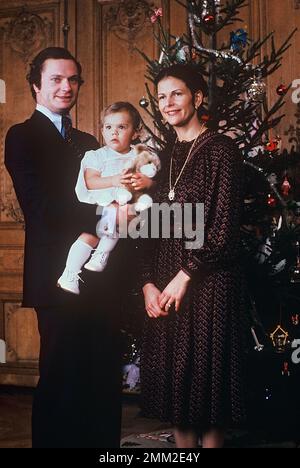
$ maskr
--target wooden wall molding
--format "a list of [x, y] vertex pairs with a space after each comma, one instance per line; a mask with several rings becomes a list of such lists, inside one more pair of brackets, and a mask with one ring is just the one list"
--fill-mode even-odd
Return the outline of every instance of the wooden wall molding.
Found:
[[105, 23], [107, 24], [108, 30], [112, 31], [118, 38], [129, 43], [131, 50], [136, 46], [138, 41], [145, 35], [145, 29], [148, 29], [151, 24], [150, 19], [150, 15], [154, 8], [154, 3], [143, 0], [127, 0], [117, 5], [111, 6], [105, 17]]
[[1, 203], [0, 211], [2, 211], [9, 219], [13, 220], [17, 223], [24, 225], [24, 217], [13, 190], [12, 188], [9, 192], [4, 193], [4, 200], [2, 205]]
[[53, 23], [46, 17], [42, 17], [37, 14], [30, 11], [25, 7], [23, 7], [20, 13], [2, 26], [4, 34], [4, 40], [8, 43], [12, 50], [20, 55], [24, 63], [27, 64], [30, 58], [36, 53], [48, 44], [53, 34]]
[[[36, 368], [39, 351], [39, 340], [37, 330], [37, 321], [35, 312], [31, 309], [26, 308], [22, 308], [18, 302], [6, 302], [4, 305], [5, 327], [5, 339], [7, 347], [7, 363], [22, 364], [23, 361], [28, 363], [33, 362]], [[23, 335], [24, 340], [21, 340], [19, 335]], [[20, 323], [22, 324], [22, 328], [20, 328]]]

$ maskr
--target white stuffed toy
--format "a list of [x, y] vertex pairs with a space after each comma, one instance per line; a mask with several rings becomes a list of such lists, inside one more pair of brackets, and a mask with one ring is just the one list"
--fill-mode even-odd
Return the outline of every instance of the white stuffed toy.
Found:
[[105, 207], [116, 201], [120, 205], [124, 205], [130, 202], [135, 204], [136, 211], [141, 211], [152, 206], [152, 198], [147, 194], [142, 191], [135, 191], [132, 186], [110, 187], [103, 189], [97, 189], [89, 190], [86, 186], [84, 177], [85, 169], [91, 168], [100, 172], [103, 177], [114, 175], [123, 171], [136, 173], [139, 172], [153, 179], [160, 167], [160, 161], [157, 155], [151, 151], [148, 147], [142, 144], [139, 144], [132, 147], [130, 154], [120, 157], [115, 151], [112, 158], [111, 150], [106, 146], [95, 151], [91, 151], [87, 152], [81, 163], [81, 167], [75, 190], [78, 198], [82, 202], [99, 205]]
[[[126, 166], [127, 172], [140, 173], [150, 178], [154, 177], [160, 169], [160, 162], [159, 158], [155, 153], [151, 152], [147, 146], [142, 144], [138, 144], [133, 148], [136, 155], [135, 159]], [[151, 207], [153, 202], [152, 198], [147, 194], [143, 193], [143, 191], [131, 191], [125, 189], [128, 193], [128, 197], [130, 196], [126, 202], [132, 201], [135, 205], [135, 209], [137, 212], [142, 211]]]

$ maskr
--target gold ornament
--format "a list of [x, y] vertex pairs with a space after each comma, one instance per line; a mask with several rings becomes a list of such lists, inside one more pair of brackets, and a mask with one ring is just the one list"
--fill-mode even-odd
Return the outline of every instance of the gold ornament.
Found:
[[282, 325], [277, 325], [276, 329], [270, 334], [270, 337], [272, 341], [272, 343], [274, 347], [278, 353], [282, 353], [285, 351], [285, 347], [287, 340], [288, 336], [288, 332], [284, 330], [281, 326]]

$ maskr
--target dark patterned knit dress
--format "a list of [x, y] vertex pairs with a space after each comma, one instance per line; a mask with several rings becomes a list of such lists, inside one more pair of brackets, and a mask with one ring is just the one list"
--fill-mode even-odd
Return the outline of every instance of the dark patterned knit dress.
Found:
[[[203, 248], [186, 250], [184, 239], [169, 239], [147, 240], [143, 255], [143, 283], [152, 282], [162, 291], [181, 268], [190, 274], [192, 279], [179, 312], [170, 311], [169, 316], [150, 319], [147, 315], [142, 343], [141, 377], [142, 381], [142, 407], [144, 415], [171, 422], [175, 425], [188, 425], [203, 431], [211, 425], [222, 427], [241, 421], [244, 417], [243, 379], [242, 366], [244, 350], [243, 343], [244, 308], [243, 300], [244, 278], [238, 263], [240, 218], [242, 202], [243, 172], [241, 156], [230, 138], [208, 130], [197, 139], [188, 163], [176, 187], [175, 203], [205, 203], [205, 238]], [[193, 142], [177, 142], [173, 152], [173, 184], [180, 171]], [[157, 192], [157, 201], [171, 203], [168, 198], [170, 155], [162, 161], [164, 168], [161, 184]]]

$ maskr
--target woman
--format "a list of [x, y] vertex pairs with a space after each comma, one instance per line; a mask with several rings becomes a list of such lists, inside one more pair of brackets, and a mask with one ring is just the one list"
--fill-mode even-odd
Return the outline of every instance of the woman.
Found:
[[143, 269], [143, 290], [147, 314], [142, 349], [142, 404], [145, 415], [171, 421], [175, 426], [175, 440], [178, 448], [197, 448], [198, 436], [202, 435], [202, 446], [208, 448], [222, 447], [224, 440], [224, 429], [231, 423], [241, 421], [244, 417], [242, 382], [242, 357], [243, 351], [241, 330], [243, 321], [243, 276], [237, 262], [239, 246], [239, 225], [242, 202], [242, 161], [236, 147], [230, 138], [207, 129], [198, 115], [204, 98], [207, 94], [207, 86], [201, 75], [188, 65], [174, 65], [161, 71], [156, 79], [159, 107], [162, 116], [175, 130], [177, 137], [168, 157], [163, 158], [164, 169], [157, 197], [158, 202], [204, 204], [205, 216], [204, 245], [199, 249], [186, 249], [185, 239], [161, 239], [148, 241], [148, 249], [144, 250]]

